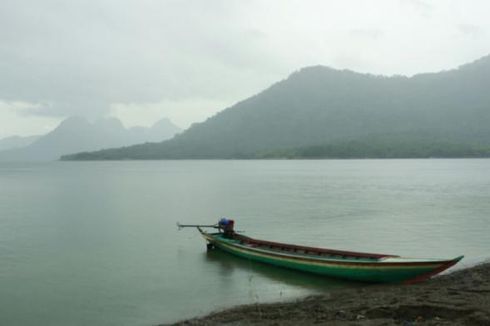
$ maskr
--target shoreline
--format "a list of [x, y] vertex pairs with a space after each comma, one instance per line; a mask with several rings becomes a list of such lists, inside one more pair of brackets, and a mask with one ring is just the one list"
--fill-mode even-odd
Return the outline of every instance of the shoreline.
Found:
[[305, 325], [314, 324], [343, 325], [470, 325], [490, 325], [490, 261], [472, 267], [436, 277], [422, 283], [411, 285], [390, 284], [386, 285], [368, 285], [360, 288], [335, 290], [323, 295], [310, 296], [290, 302], [253, 304], [234, 307], [192, 319], [180, 321], [172, 325]]

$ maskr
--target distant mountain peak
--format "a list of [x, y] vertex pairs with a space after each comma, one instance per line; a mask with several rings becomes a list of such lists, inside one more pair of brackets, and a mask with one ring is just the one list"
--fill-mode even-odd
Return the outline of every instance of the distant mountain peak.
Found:
[[163, 141], [174, 136], [181, 129], [174, 125], [167, 119], [163, 119], [156, 123], [156, 127], [148, 128], [143, 127], [126, 129], [119, 119], [111, 117], [97, 120], [93, 124], [83, 117], [73, 116], [65, 119], [53, 130], [47, 134], [33, 139], [29, 143], [29, 140], [8, 139], [4, 141], [0, 140], [0, 159], [5, 161], [56, 160], [62, 155], [75, 152], [96, 150], [104, 148], [133, 145], [139, 143]]
[[181, 130], [181, 128], [177, 126], [169, 119], [165, 117], [166, 118], [163, 118], [154, 123], [151, 128], [153, 129], [156, 128], [172, 128]]
[[289, 75], [288, 79], [293, 78], [295, 78], [299, 76], [307, 76], [311, 75], [337, 73], [342, 72], [342, 70], [339, 70], [328, 66], [320, 65], [313, 65], [311, 66], [307, 66], [300, 69], [296, 71]]
[[394, 76], [374, 75], [376, 74], [358, 72], [348, 69], [337, 69], [327, 66], [319, 65], [315, 65], [311, 66], [304, 67], [297, 71], [291, 74], [287, 79], [287, 81], [296, 82], [320, 82], [324, 81], [335, 82], [348, 79], [352, 80], [356, 79], [357, 80], [378, 79], [395, 78], [406, 77], [398, 75]]
[[60, 122], [56, 129], [62, 129], [77, 128], [81, 126], [86, 126], [90, 124], [85, 118], [77, 116], [72, 116], [67, 118]]
[[[354, 75], [368, 77], [401, 78], [399, 77], [408, 78], [407, 76], [398, 74], [392, 75], [383, 75], [359, 72], [348, 69], [338, 69], [322, 65], [313, 65], [304, 67], [296, 71], [289, 75], [288, 79], [318, 77], [337, 77], [340, 75]], [[430, 75], [461, 70], [473, 70], [486, 69], [490, 70], [490, 54], [489, 54], [482, 57], [454, 68], [437, 72], [425, 72], [413, 75], [413, 77], [425, 76]]]

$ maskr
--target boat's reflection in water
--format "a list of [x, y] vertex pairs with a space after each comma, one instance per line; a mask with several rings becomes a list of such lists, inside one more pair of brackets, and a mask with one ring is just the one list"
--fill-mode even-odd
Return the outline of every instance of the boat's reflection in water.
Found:
[[209, 262], [215, 264], [219, 264], [219, 273], [226, 279], [236, 272], [254, 273], [276, 282], [285, 284], [290, 286], [299, 287], [312, 290], [312, 293], [330, 292], [335, 289], [344, 288], [350, 288], [367, 286], [367, 283], [351, 282], [292, 270], [237, 257], [218, 249], [207, 250], [203, 255], [204, 259]]

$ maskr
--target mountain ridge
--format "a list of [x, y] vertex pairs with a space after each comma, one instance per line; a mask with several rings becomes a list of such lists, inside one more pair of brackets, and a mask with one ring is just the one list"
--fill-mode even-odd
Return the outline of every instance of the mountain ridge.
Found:
[[98, 120], [92, 123], [81, 117], [68, 117], [61, 122], [57, 127], [47, 134], [38, 137], [29, 144], [23, 147], [0, 151], [0, 161], [38, 161], [57, 160], [61, 155], [75, 151], [94, 150], [118, 146], [126, 146], [144, 142], [156, 142], [171, 138], [177, 133], [182, 130], [173, 124], [167, 119], [162, 119], [149, 128], [142, 127], [138, 128], [125, 128], [118, 118], [108, 118]]
[[314, 66], [302, 68], [257, 94], [243, 100], [200, 123], [194, 125], [171, 140], [156, 144], [136, 145], [122, 149], [112, 149], [91, 153], [82, 153], [63, 157], [63, 159], [169, 159], [192, 158], [261, 158], [262, 153], [344, 143], [382, 135], [396, 139], [403, 135], [408, 139], [416, 139], [423, 135], [425, 141], [442, 144], [459, 144], [463, 146], [483, 148], [490, 144], [490, 95], [486, 88], [490, 83], [490, 55], [456, 68], [435, 73], [425, 73], [412, 76], [382, 76], [358, 73], [348, 70], [337, 70], [323, 66]]

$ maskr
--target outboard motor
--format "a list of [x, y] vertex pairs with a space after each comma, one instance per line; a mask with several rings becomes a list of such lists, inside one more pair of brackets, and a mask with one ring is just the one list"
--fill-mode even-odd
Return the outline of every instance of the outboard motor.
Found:
[[225, 237], [229, 238], [233, 238], [234, 232], [234, 220], [225, 218], [223, 218], [219, 220], [218, 225], [219, 229], [223, 231]]

